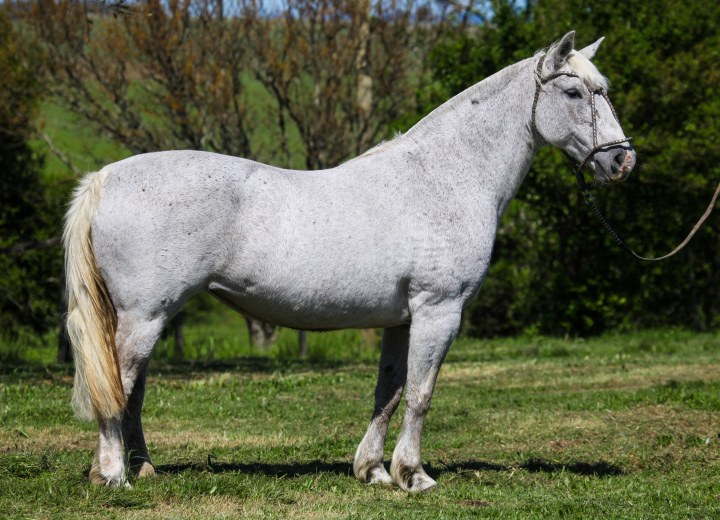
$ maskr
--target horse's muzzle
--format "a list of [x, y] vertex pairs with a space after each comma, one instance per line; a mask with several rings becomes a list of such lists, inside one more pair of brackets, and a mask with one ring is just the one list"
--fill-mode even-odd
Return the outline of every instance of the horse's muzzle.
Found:
[[612, 184], [623, 181], [628, 177], [635, 165], [636, 159], [636, 154], [632, 147], [615, 147], [604, 150], [600, 150], [595, 155], [596, 177], [603, 183], [608, 184]]

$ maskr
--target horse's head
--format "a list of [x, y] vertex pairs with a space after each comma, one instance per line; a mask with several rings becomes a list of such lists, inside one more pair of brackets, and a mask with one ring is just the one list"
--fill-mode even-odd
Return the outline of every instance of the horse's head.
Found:
[[574, 30], [564, 36], [560, 42], [550, 47], [546, 54], [539, 56], [536, 67], [537, 89], [533, 109], [533, 130], [546, 142], [560, 148], [581, 164], [590, 164], [595, 170], [597, 179], [604, 183], [614, 183], [624, 180], [634, 167], [636, 158], [635, 152], [625, 136], [606, 93], [608, 82], [591, 61], [603, 39], [579, 51], [574, 50]]

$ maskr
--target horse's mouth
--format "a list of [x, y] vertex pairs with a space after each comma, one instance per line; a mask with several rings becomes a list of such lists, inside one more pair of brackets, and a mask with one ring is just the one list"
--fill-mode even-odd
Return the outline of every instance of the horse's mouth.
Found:
[[610, 167], [611, 171], [609, 173], [601, 161], [595, 161], [596, 178], [603, 184], [608, 185], [617, 184], [626, 180], [632, 171], [634, 164], [634, 159], [624, 161], [621, 167], [617, 168]]
[[618, 183], [622, 181], [623, 177], [622, 173], [615, 177], [611, 177], [609, 173], [605, 171], [605, 169], [599, 161], [595, 161], [596, 178], [603, 184], [610, 185]]

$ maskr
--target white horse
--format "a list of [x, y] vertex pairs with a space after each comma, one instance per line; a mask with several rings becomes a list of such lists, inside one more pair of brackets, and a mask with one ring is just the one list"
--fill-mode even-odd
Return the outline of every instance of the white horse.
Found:
[[[587, 154], [599, 180], [608, 183], [624, 179], [634, 166], [635, 154], [627, 142], [597, 150], [593, 134], [602, 142], [625, 140], [611, 107], [595, 95], [607, 82], [590, 61], [603, 39], [580, 51], [573, 50], [573, 31], [547, 51], [506, 68], [451, 99], [403, 135], [333, 169], [307, 172], [281, 169], [238, 158], [197, 151], [172, 151], [134, 156], [87, 175], [76, 190], [66, 218], [64, 238], [70, 309], [68, 321], [76, 366], [73, 406], [79, 418], [98, 420], [99, 440], [89, 479], [94, 483], [116, 485], [126, 484], [125, 466], [138, 477], [154, 473], [143, 435], [141, 416], [148, 360], [165, 324], [193, 294], [206, 290], [243, 315], [281, 326], [314, 331], [348, 328], [385, 328], [372, 420], [355, 456], [354, 471], [360, 481], [393, 483], [409, 491], [425, 491], [437, 485], [423, 470], [420, 453], [422, 432], [439, 368], [459, 329], [462, 309], [477, 296], [490, 262], [497, 226], [539, 149], [546, 144], [557, 146], [580, 162]], [[388, 474], [383, 464], [385, 435], [405, 387], [407, 410]]]

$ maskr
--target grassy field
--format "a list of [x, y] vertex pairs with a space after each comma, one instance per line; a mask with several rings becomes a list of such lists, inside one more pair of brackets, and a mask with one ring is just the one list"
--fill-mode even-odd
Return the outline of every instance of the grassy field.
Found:
[[[169, 365], [160, 354], [153, 360], [144, 414], [146, 434], [158, 475], [133, 482], [133, 489], [94, 488], [86, 482], [96, 436], [94, 425], [74, 421], [69, 408], [72, 367], [49, 364], [41, 350], [3, 363], [0, 381], [0, 512], [10, 518], [407, 518], [562, 518], [716, 518], [720, 513], [720, 336], [672, 331], [658, 331], [604, 337], [585, 341], [538, 338], [484, 341], [460, 340], [454, 345], [441, 372], [424, 434], [424, 462], [440, 486], [430, 494], [409, 495], [392, 486], [364, 486], [352, 476], [351, 461], [371, 414], [378, 350], [354, 334], [308, 335], [313, 361], [289, 360], [292, 335], [265, 356], [249, 353], [233, 358], [230, 346], [222, 359], [199, 356], [196, 361]], [[188, 335], [212, 337], [220, 345], [227, 329], [189, 324]], [[391, 426], [385, 454], [389, 462], [404, 410], [401, 406]]]

